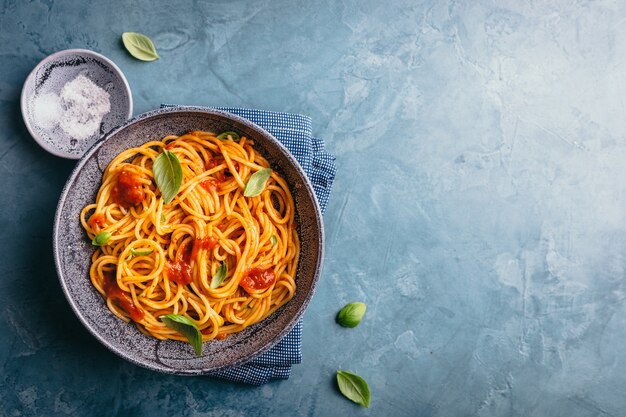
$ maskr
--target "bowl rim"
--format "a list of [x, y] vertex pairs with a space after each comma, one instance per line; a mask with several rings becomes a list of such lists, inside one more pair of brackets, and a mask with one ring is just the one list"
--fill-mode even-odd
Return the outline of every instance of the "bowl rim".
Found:
[[[31, 71], [26, 78], [22, 86], [20, 97], [20, 108], [23, 121], [32, 138], [45, 150], [54, 155], [65, 159], [76, 160], [81, 159], [83, 155], [69, 155], [62, 152], [45, 141], [31, 125], [29, 118], [27, 117], [28, 111], [27, 107], [28, 99], [27, 95], [31, 90], [26, 87], [32, 84], [38, 70], [46, 64], [62, 57], [73, 54], [87, 56], [103, 61], [121, 80], [128, 97], [128, 111], [126, 115], [127, 120], [131, 118], [133, 113], [133, 102], [132, 93], [128, 82], [122, 71], [113, 61], [101, 54], [90, 50], [77, 48], [79, 49], [68, 49], [59, 51], [51, 54], [42, 59]], [[96, 143], [102, 139], [101, 137]]]
[[[322, 272], [325, 248], [325, 233], [321, 209], [311, 182], [299, 163], [287, 148], [271, 134], [261, 127], [246, 119], [231, 113], [218, 109], [196, 106], [178, 106], [160, 108], [143, 113], [136, 116], [110, 131], [92, 145], [76, 164], [66, 182], [60, 195], [55, 214], [53, 227], [52, 246], [56, 272], [64, 295], [74, 313], [85, 328], [103, 345], [118, 356], [132, 363], [151, 370], [167, 374], [193, 376], [210, 374], [241, 365], [266, 352], [280, 342], [294, 327], [301, 318], [308, 307], [316, 290]], [[122, 349], [119, 349], [95, 328], [91, 326], [71, 294], [64, 276], [60, 254], [60, 244], [59, 240], [62, 211], [71, 187], [87, 162], [105, 143], [112, 136], [131, 125], [153, 117], [158, 117], [164, 114], [189, 112], [224, 117], [252, 128], [280, 149], [294, 166], [311, 196], [315, 215], [315, 224], [319, 232], [319, 248], [310, 289], [295, 314], [289, 321], [286, 326], [274, 335], [268, 344], [230, 363], [208, 368], [178, 369], [164, 366], [153, 362], [140, 361]]]

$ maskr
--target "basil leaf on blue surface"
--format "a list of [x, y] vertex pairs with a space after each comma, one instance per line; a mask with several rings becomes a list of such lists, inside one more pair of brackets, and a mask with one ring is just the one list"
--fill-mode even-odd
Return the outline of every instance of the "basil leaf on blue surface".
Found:
[[336, 376], [340, 392], [347, 398], [354, 402], [363, 406], [369, 408], [371, 396], [368, 385], [364, 379], [353, 373], [337, 369]]
[[153, 61], [159, 58], [159, 56], [151, 39], [145, 35], [133, 32], [126, 32], [122, 34], [122, 40], [125, 47], [132, 56], [143, 61]]
[[336, 320], [338, 324], [345, 327], [354, 328], [359, 324], [363, 317], [365, 313], [366, 309], [366, 305], [361, 302], [354, 302], [346, 305], [338, 314]]

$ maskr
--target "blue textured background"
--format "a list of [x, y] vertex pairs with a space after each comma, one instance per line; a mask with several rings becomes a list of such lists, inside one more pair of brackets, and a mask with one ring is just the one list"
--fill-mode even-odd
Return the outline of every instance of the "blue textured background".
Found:
[[[626, 294], [624, 286], [626, 141], [626, 3], [619, 1], [321, 1], [222, 1], [218, 2], [2, 0], [0, 15], [0, 249], [0, 415], [169, 415], [234, 417], [252, 415], [329, 416], [621, 416], [626, 411]], [[50, 235], [56, 200], [74, 163], [48, 155], [31, 140], [20, 118], [19, 93], [26, 75], [45, 55], [65, 48], [87, 48], [105, 54], [122, 68], [134, 93], [135, 114], [157, 107], [161, 102], [246, 107], [304, 113], [313, 117], [314, 134], [327, 139], [327, 148], [337, 156], [338, 176], [325, 218], [328, 239], [325, 272], [304, 320], [304, 363], [295, 367], [290, 380], [253, 388], [201, 378], [163, 376], [126, 363], [106, 350], [81, 327], [62, 295], [53, 266]], [[372, 409], [360, 408], [338, 395], [332, 378], [337, 367], [353, 371], [368, 379], [372, 393]], [[121, 48], [121, 32], [140, 31], [153, 37], [162, 58], [152, 64], [135, 61]], [[333, 324], [337, 309], [355, 299], [368, 303], [367, 316], [357, 329], [347, 330]]]

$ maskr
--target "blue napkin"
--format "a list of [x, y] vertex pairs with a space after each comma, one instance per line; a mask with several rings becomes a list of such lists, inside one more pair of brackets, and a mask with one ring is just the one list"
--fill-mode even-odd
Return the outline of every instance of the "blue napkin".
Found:
[[[294, 114], [242, 108], [216, 107], [217, 109], [231, 113], [249, 120], [265, 129], [275, 137], [289, 150], [299, 163], [311, 181], [323, 214], [327, 204], [336, 172], [335, 157], [324, 150], [324, 140], [312, 136], [311, 119], [307, 116]], [[211, 374], [212, 376], [235, 382], [257, 385], [261, 385], [275, 379], [289, 379], [292, 365], [301, 363], [302, 320], [300, 320], [291, 331], [274, 347], [243, 365], [237, 367], [233, 367]], [[176, 107], [164, 103], [161, 107]]]

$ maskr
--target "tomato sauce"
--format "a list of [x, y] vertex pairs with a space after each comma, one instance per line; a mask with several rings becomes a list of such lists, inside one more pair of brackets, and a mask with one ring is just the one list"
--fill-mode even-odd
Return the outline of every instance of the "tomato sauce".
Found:
[[204, 238], [196, 238], [190, 243], [186, 243], [177, 256], [176, 262], [170, 263], [166, 266], [169, 279], [181, 285], [185, 285], [191, 283], [193, 279], [191, 261], [192, 259], [196, 259], [199, 251], [203, 249], [209, 250], [214, 248], [217, 244], [217, 239], [213, 237], [206, 237]]
[[[224, 159], [222, 158], [211, 158], [205, 165], [205, 170], [210, 170], [218, 166], [223, 163], [224, 163]], [[223, 171], [219, 171], [212, 174], [220, 183], [224, 181], [225, 177], [224, 171], [222, 170]]]
[[168, 278], [173, 281], [181, 285], [189, 284], [192, 280], [192, 268], [190, 263], [191, 261], [193, 249], [193, 244], [187, 243], [182, 249], [178, 255], [176, 261], [167, 265]]
[[192, 270], [191, 265], [181, 260], [168, 264], [168, 278], [172, 281], [176, 282], [177, 284], [184, 285], [188, 284], [192, 282]]
[[106, 219], [104, 214], [102, 213], [95, 213], [89, 218], [88, 223], [92, 228], [98, 230], [103, 227], [106, 223]]
[[240, 282], [240, 286], [247, 292], [250, 293], [255, 290], [261, 290], [265, 289], [269, 287], [275, 282], [276, 278], [272, 269], [268, 269], [252, 268], [245, 275]]
[[115, 202], [126, 208], [138, 205], [145, 199], [145, 193], [142, 187], [141, 176], [132, 170], [124, 167], [118, 175], [117, 182], [112, 189], [112, 196]]
[[206, 190], [210, 192], [211, 191], [219, 191], [221, 188], [221, 183], [223, 182], [215, 178], [210, 178], [200, 183], [201, 186]]
[[224, 160], [223, 158], [219, 158], [215, 157], [210, 159], [209, 160], [206, 164], [205, 168], [208, 170], [212, 169], [221, 164], [225, 161]]
[[194, 240], [193, 247], [191, 255], [191, 259], [196, 259], [198, 254], [199, 250], [204, 249], [209, 250], [214, 248], [217, 244], [217, 240], [213, 237], [206, 237], [204, 238], [197, 238]]
[[104, 283], [103, 288], [108, 298], [110, 298], [112, 302], [121, 308], [131, 316], [132, 320], [138, 322], [143, 319], [145, 313], [142, 309], [135, 305], [133, 299], [118, 286], [116, 278], [116, 270], [104, 271]]

